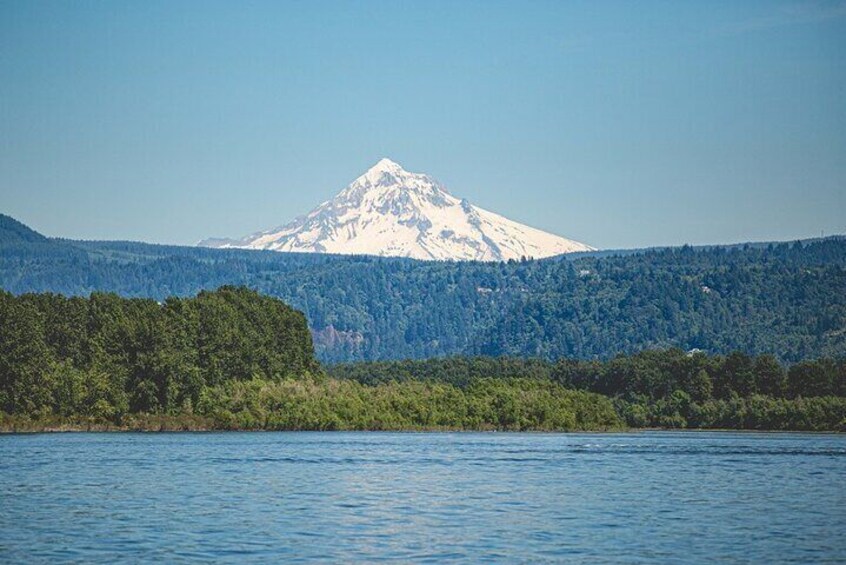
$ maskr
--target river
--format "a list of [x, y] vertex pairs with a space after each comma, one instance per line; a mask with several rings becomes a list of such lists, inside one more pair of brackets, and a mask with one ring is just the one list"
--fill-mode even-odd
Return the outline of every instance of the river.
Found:
[[0, 435], [0, 562], [228, 561], [421, 562], [626, 562], [707, 563], [718, 561], [765, 563], [831, 561], [846, 562], [846, 435], [703, 432], [651, 432], [618, 434], [404, 433], [83, 433]]

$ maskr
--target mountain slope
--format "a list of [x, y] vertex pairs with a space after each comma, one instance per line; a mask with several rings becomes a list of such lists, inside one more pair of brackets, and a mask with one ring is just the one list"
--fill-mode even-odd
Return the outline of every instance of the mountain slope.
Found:
[[595, 360], [652, 348], [697, 348], [712, 353], [774, 353], [785, 362], [846, 354], [846, 237], [781, 244], [654, 249], [614, 256], [575, 253], [553, 259], [508, 263], [460, 263], [393, 258], [166, 246], [139, 243], [56, 240], [0, 247], [0, 288], [13, 293], [44, 292], [83, 295], [100, 290], [163, 301], [170, 296], [189, 296], [227, 284], [244, 285], [285, 301], [306, 314], [321, 361], [337, 361], [417, 358], [461, 354], [514, 355], [554, 359], [564, 356]]
[[15, 219], [5, 214], [0, 214], [0, 245], [9, 245], [25, 243], [47, 243], [49, 239]]
[[279, 228], [257, 233], [239, 240], [207, 239], [198, 244], [206, 247], [260, 249], [279, 251], [395, 256], [419, 259], [499, 261], [529, 257], [541, 258], [566, 253], [593, 250], [589, 246], [518, 223], [473, 205], [452, 195], [439, 183], [427, 175], [408, 172], [390, 159], [382, 159], [332, 199], [320, 205], [307, 215]]

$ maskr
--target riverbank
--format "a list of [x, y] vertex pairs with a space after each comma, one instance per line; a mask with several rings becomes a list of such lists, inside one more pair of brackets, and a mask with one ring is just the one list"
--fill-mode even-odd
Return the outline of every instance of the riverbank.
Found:
[[215, 426], [214, 420], [210, 418], [190, 415], [178, 416], [146, 415], [134, 415], [128, 416], [118, 423], [84, 418], [60, 418], [52, 417], [40, 419], [16, 417], [0, 414], [0, 434], [19, 433], [54, 433], [77, 432], [192, 432], [219, 431]]
[[846, 429], [842, 428], [826, 430], [775, 429], [719, 428], [628, 427], [622, 426], [591, 429], [525, 429], [521, 430], [497, 428], [492, 426], [469, 428], [449, 426], [415, 426], [400, 428], [381, 427], [368, 429], [352, 428], [271, 428], [259, 427], [243, 428], [222, 426], [212, 418], [191, 415], [181, 416], [134, 415], [119, 424], [99, 421], [49, 419], [35, 420], [0, 417], [0, 434], [73, 433], [117, 433], [240, 432], [268, 433], [273, 432], [353, 432], [452, 433], [460, 432], [467, 433], [482, 432], [491, 433], [600, 433], [679, 432], [709, 433], [713, 432], [787, 434], [846, 434]]
[[8, 419], [0, 423], [0, 434], [41, 433], [119, 433], [142, 432], [146, 433], [173, 432], [324, 432], [405, 432], [411, 433], [432, 432], [461, 432], [544, 433], [566, 432], [593, 433], [628, 432], [634, 430], [619, 426], [590, 429], [504, 429], [488, 426], [472, 428], [449, 426], [422, 426], [359, 428], [334, 427], [330, 428], [308, 427], [287, 428], [281, 427], [236, 427], [224, 425], [212, 418], [189, 416], [184, 418], [163, 416], [147, 415], [130, 417], [122, 423], [96, 422], [51, 419], [39, 420]]

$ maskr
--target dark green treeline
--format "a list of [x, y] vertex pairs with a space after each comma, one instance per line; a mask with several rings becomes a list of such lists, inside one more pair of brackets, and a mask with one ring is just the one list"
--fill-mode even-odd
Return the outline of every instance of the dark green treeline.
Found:
[[671, 349], [642, 352], [605, 361], [585, 361], [566, 359], [555, 362], [533, 359], [474, 357], [457, 357], [437, 359], [341, 364], [328, 368], [332, 377], [372, 384], [399, 381], [443, 382], [465, 389], [480, 378], [500, 379], [517, 377], [543, 382], [550, 381], [567, 389], [587, 391], [612, 398], [618, 413], [629, 427], [709, 428], [787, 430], [846, 430], [846, 359], [806, 361], [785, 367], [771, 355], [751, 356], [737, 352], [726, 356], [709, 356], [702, 353]]
[[232, 380], [271, 379], [305, 375], [319, 370], [304, 315], [279, 301], [242, 288], [224, 287], [214, 292], [202, 292], [194, 298], [170, 298], [162, 303], [146, 299], [124, 299], [112, 294], [93, 293], [89, 298], [68, 298], [53, 294], [28, 294], [17, 297], [0, 292], [0, 410], [8, 414], [86, 416], [111, 419], [130, 412], [159, 412], [192, 411], [204, 389]]

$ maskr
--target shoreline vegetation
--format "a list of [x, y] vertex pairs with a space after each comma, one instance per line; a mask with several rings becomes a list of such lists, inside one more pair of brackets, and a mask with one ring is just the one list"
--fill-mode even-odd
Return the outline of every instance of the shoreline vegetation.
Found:
[[630, 434], [654, 432], [758, 434], [806, 434], [833, 435], [846, 434], [846, 429], [832, 430], [823, 430], [704, 428], [668, 428], [660, 427], [638, 428], [627, 427], [610, 429], [570, 430], [503, 430], [494, 428], [474, 429], [435, 427], [391, 429], [309, 429], [217, 428], [211, 418], [188, 418], [152, 415], [131, 416], [123, 425], [77, 421], [57, 421], [47, 420], [39, 421], [8, 419], [0, 423], [0, 435], [103, 433], [229, 433], [233, 432], [248, 433], [300, 432], [307, 433], [344, 433], [355, 432], [378, 433], [459, 433], [463, 434], [480, 433], [503, 434]]
[[554, 383], [526, 379], [500, 380], [482, 380], [463, 390], [450, 384], [412, 381], [371, 385], [322, 377], [309, 377], [301, 379], [288, 379], [276, 382], [256, 379], [240, 382], [231, 382], [203, 391], [195, 411], [151, 414], [147, 413], [131, 413], [112, 419], [76, 415], [58, 416], [53, 414], [37, 417], [0, 415], [0, 431], [36, 431], [54, 429], [200, 430], [335, 431], [460, 431], [562, 431], [622, 430], [624, 426], [610, 399], [597, 394], [570, 390]]
[[[0, 432], [47, 431], [451, 431], [552, 432], [627, 431], [641, 429], [675, 429], [773, 431], [846, 431], [846, 398], [833, 396], [786, 399], [759, 395], [693, 402], [688, 394], [678, 389], [671, 395], [652, 401], [641, 398], [610, 397], [593, 392], [572, 389], [542, 377], [475, 377], [463, 386], [432, 380], [414, 379], [367, 384], [353, 380], [311, 375], [301, 378], [288, 378], [278, 381], [258, 379], [231, 381], [202, 390], [196, 404], [169, 411], [95, 413], [104, 405], [95, 403], [95, 410], [47, 411], [33, 415], [0, 413]], [[434, 362], [411, 362], [421, 367]]]
[[210, 431], [221, 430], [526, 431], [622, 431], [634, 429], [719, 429], [773, 431], [846, 431], [846, 359], [807, 360], [785, 368], [773, 355], [710, 355], [673, 349], [648, 351], [601, 361], [473, 357], [451, 357], [415, 361], [363, 362], [322, 367], [317, 361], [304, 315], [280, 301], [244, 288], [224, 287], [189, 298], [169, 298], [163, 302], [99, 293], [83, 298], [46, 294], [13, 295], [0, 291], [0, 431]]

